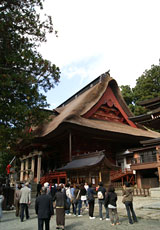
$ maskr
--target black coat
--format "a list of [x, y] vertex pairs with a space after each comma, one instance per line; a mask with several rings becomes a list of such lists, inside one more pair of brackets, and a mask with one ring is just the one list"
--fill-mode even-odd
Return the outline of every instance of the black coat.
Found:
[[80, 191], [80, 196], [84, 196], [88, 193], [87, 192], [85, 188], [81, 188]]
[[54, 214], [53, 207], [53, 202], [51, 196], [50, 196], [46, 194], [44, 194], [40, 195], [40, 196], [36, 198], [35, 204], [35, 208], [36, 214], [37, 214], [39, 219], [50, 219], [50, 217]]
[[106, 194], [105, 201], [105, 207], [108, 207], [109, 204], [113, 205], [114, 207], [118, 206], [116, 204], [117, 198], [117, 194], [114, 192], [109, 192]]
[[87, 191], [87, 196], [88, 202], [94, 201], [95, 199], [94, 195], [96, 195], [96, 191], [91, 187], [89, 187]]

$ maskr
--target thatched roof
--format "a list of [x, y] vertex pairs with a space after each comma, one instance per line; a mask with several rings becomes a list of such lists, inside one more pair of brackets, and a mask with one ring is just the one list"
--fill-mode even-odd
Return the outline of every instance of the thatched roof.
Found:
[[34, 133], [36, 137], [45, 137], [56, 131], [59, 127], [66, 123], [73, 124], [94, 129], [97, 129], [105, 131], [126, 134], [136, 136], [141, 136], [151, 138], [155, 138], [160, 137], [160, 134], [152, 131], [148, 131], [143, 129], [136, 128], [117, 122], [106, 121], [89, 119], [84, 118], [84, 115], [94, 107], [97, 104], [104, 94], [108, 86], [111, 88], [118, 102], [128, 117], [132, 117], [133, 115], [126, 104], [122, 96], [119, 88], [116, 81], [112, 78], [107, 73], [103, 75], [103, 78], [99, 78], [99, 82], [92, 86], [82, 93], [74, 96], [76, 97], [71, 99], [69, 103], [65, 104], [61, 107], [58, 107], [54, 110], [57, 112], [57, 116], [53, 116], [50, 121], [34, 129]]

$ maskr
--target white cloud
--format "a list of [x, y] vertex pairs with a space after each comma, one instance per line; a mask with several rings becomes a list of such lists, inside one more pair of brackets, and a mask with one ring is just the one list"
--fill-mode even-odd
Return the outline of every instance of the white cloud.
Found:
[[[70, 79], [78, 76], [81, 85], [85, 79], [91, 80], [95, 78], [110, 69], [111, 76], [116, 79], [119, 85], [124, 84], [134, 85], [137, 79], [145, 70], [150, 68], [152, 64], [157, 64], [160, 56], [160, 32], [159, 28], [160, 16], [159, 12], [160, 6], [160, 1], [158, 0], [150, 1], [152, 0], [120, 0], [45, 0], [45, 9], [47, 13], [53, 16], [53, 23], [55, 28], [58, 32], [59, 37], [57, 38], [53, 35], [48, 35], [48, 42], [39, 49], [45, 57], [60, 67], [63, 73], [63, 75]], [[93, 58], [97, 56], [97, 60]]]

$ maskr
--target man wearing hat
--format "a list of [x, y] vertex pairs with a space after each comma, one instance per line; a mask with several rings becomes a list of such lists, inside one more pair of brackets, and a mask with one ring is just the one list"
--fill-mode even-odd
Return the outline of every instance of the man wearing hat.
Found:
[[29, 188], [29, 184], [30, 183], [26, 182], [24, 187], [21, 189], [20, 196], [20, 218], [22, 223], [24, 219], [24, 212], [25, 210], [26, 219], [29, 219], [29, 214], [28, 205], [32, 204], [31, 203], [31, 189]]

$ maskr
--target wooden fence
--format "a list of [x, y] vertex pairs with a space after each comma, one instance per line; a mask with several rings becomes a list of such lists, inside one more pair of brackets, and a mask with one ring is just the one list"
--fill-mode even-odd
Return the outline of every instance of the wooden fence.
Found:
[[[149, 189], [151, 188], [142, 188], [140, 189], [134, 188], [133, 193], [134, 196], [150, 196], [150, 194]], [[119, 191], [122, 190], [122, 182], [113, 182], [112, 184], [115, 188], [115, 189]]]

